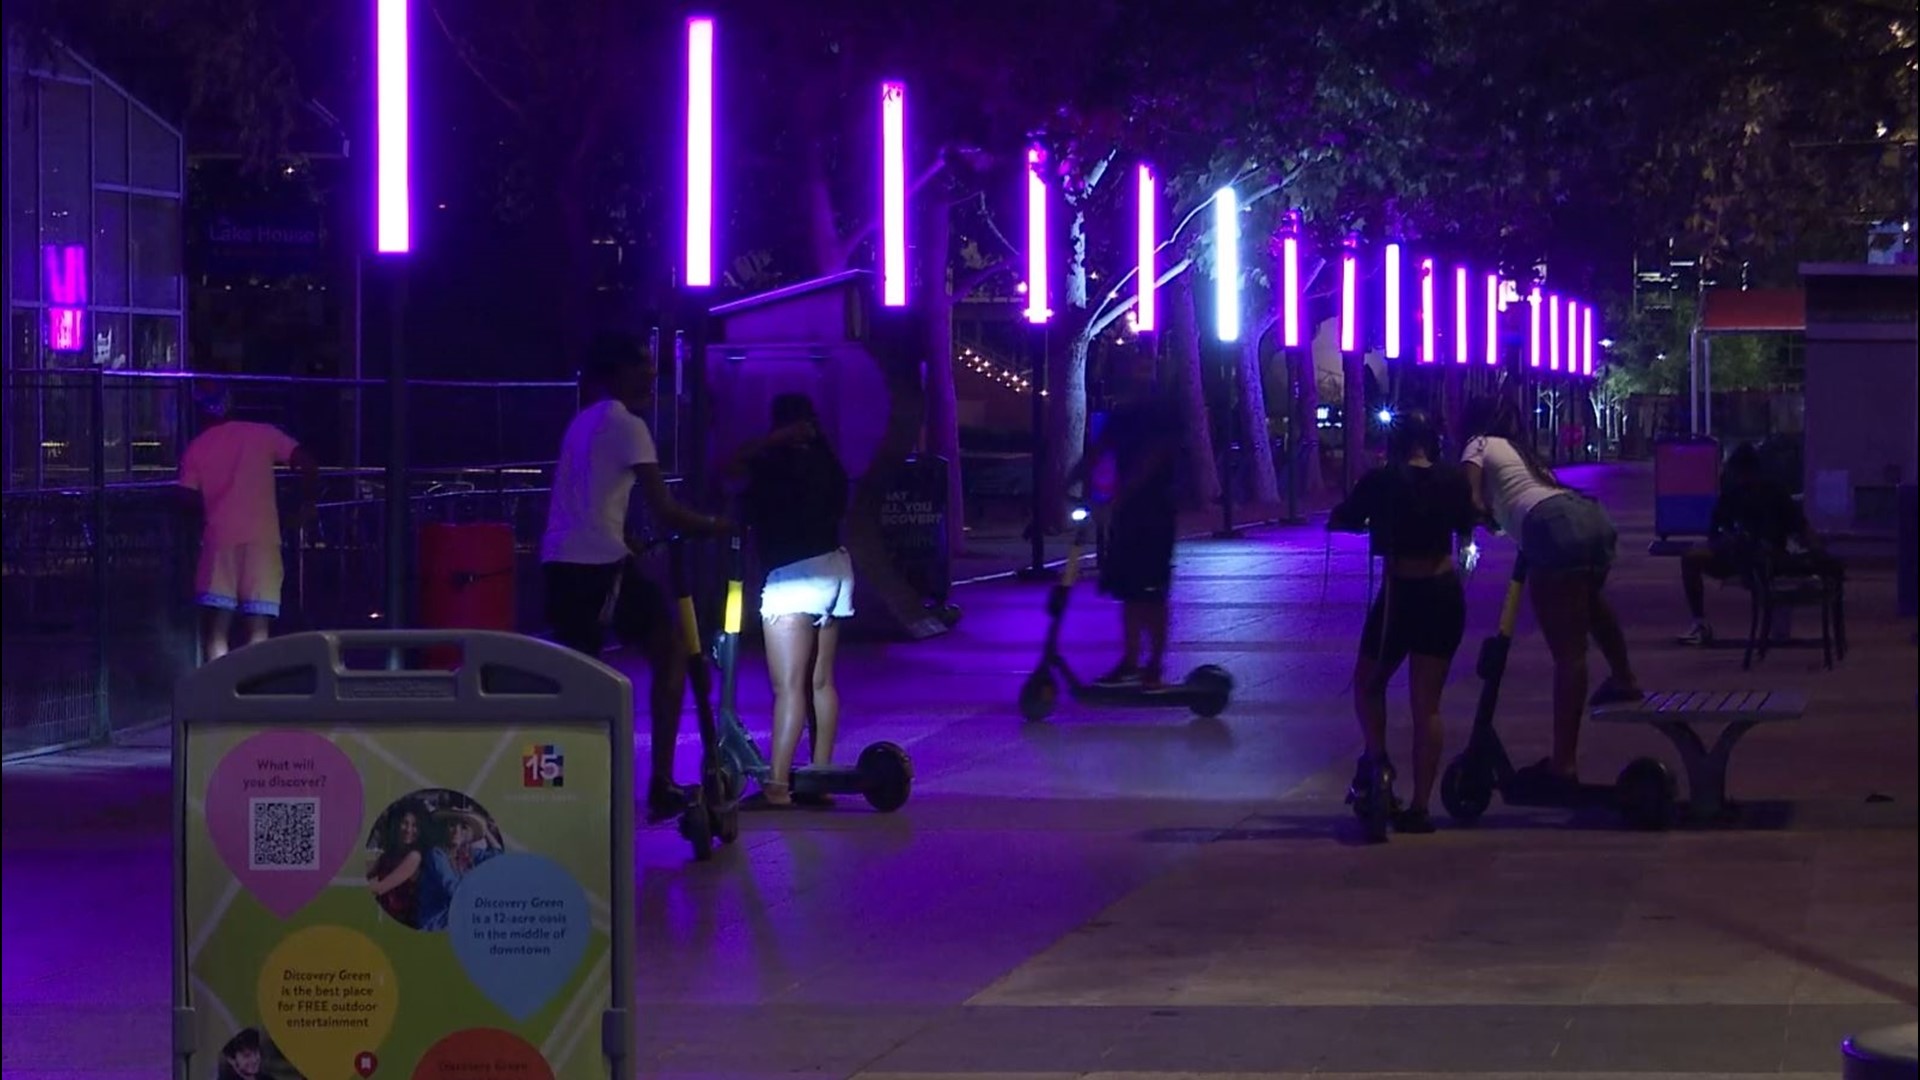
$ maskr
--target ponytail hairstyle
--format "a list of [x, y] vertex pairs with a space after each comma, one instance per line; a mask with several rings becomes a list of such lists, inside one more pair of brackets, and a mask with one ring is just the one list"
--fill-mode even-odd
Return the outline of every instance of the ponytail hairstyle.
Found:
[[1555, 474], [1540, 461], [1525, 430], [1517, 404], [1511, 396], [1503, 394], [1478, 397], [1469, 402], [1464, 414], [1466, 436], [1469, 441], [1478, 438], [1499, 438], [1507, 442], [1521, 459], [1531, 475], [1541, 484], [1555, 489], [1566, 490]]

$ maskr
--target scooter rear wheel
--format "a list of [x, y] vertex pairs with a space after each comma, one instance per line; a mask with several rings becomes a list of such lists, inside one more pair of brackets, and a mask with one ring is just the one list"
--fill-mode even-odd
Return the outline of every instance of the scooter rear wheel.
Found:
[[1657, 759], [1642, 757], [1629, 762], [1616, 779], [1615, 796], [1617, 808], [1624, 822], [1631, 828], [1642, 831], [1659, 831], [1670, 827], [1675, 816], [1677, 803], [1677, 785], [1670, 771]]
[[1471, 825], [1479, 820], [1490, 807], [1494, 790], [1494, 780], [1491, 771], [1471, 760], [1465, 755], [1460, 755], [1448, 764], [1441, 778], [1440, 795], [1442, 804], [1452, 819], [1461, 824]]

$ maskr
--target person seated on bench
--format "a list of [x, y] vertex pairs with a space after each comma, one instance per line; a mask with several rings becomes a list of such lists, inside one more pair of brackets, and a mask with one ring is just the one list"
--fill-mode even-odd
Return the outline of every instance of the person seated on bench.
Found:
[[[1745, 576], [1761, 553], [1771, 553], [1787, 571], [1839, 578], [1843, 570], [1838, 560], [1824, 553], [1802, 510], [1785, 486], [1765, 472], [1759, 451], [1751, 444], [1742, 444], [1730, 454], [1723, 468], [1719, 495], [1714, 509], [1707, 543], [1685, 552], [1680, 559], [1683, 589], [1692, 620], [1691, 628], [1678, 639], [1684, 644], [1704, 647], [1714, 640], [1714, 632], [1705, 611], [1705, 579], [1726, 580]], [[1790, 543], [1802, 544], [1806, 552], [1790, 555]]]

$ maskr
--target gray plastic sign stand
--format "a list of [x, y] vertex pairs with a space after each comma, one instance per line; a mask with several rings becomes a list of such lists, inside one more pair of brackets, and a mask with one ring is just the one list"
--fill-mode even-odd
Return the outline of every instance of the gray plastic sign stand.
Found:
[[[301, 633], [243, 648], [184, 677], [175, 689], [173, 740], [173, 1076], [186, 1080], [244, 1066], [322, 1077], [400, 1078], [515, 1073], [623, 1080], [635, 1076], [633, 690], [627, 678], [596, 660], [536, 639], [501, 632]], [[441, 667], [417, 670], [387, 660], [424, 656]], [[364, 656], [379, 668], [348, 667]]]

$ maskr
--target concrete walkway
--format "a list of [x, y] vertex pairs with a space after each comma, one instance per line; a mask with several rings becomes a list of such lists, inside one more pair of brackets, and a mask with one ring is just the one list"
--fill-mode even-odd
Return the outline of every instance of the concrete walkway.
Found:
[[[883, 737], [909, 746], [920, 776], [913, 802], [892, 817], [857, 809], [752, 817], [740, 846], [699, 867], [669, 828], [640, 840], [643, 1076], [666, 1078], [854, 1077], [871, 1080], [1353, 1076], [1836, 1076], [1842, 1034], [1914, 1019], [1917, 981], [1916, 657], [1911, 625], [1892, 618], [1891, 570], [1860, 568], [1850, 589], [1853, 655], [1830, 673], [1806, 650], [1782, 651], [1748, 674], [1735, 650], [1692, 651], [1668, 643], [1684, 622], [1673, 561], [1645, 557], [1652, 484], [1644, 468], [1570, 473], [1603, 494], [1622, 524], [1624, 560], [1613, 587], [1649, 688], [1799, 688], [1812, 700], [1806, 721], [1754, 732], [1734, 760], [1733, 795], [1758, 804], [1760, 828], [1647, 835], [1616, 831], [1603, 818], [1495, 808], [1480, 828], [1360, 847], [1340, 799], [1357, 745], [1345, 692], [1368, 579], [1362, 543], [1304, 527], [1184, 547], [1180, 566], [1176, 664], [1224, 663], [1239, 681], [1234, 706], [1215, 724], [1171, 712], [1098, 713], [1069, 707], [1047, 725], [1022, 725], [1011, 703], [1038, 650], [1041, 588], [1009, 582], [967, 587], [958, 631], [920, 645], [863, 646], [846, 656], [847, 750]], [[168, 1033], [167, 794], [164, 747], [81, 753], [6, 769], [4, 810], [4, 1075], [102, 1080], [163, 1075]], [[1545, 651], [1525, 620], [1504, 693], [1504, 731], [1518, 760], [1544, 753]], [[1084, 590], [1068, 619], [1067, 652], [1085, 670], [1110, 661], [1111, 608]], [[1592, 728], [1582, 770], [1601, 779], [1638, 754], [1672, 755], [1653, 732]], [[1497, 541], [1471, 588], [1475, 640], [1493, 620], [1511, 552]], [[1446, 702], [1456, 744], [1472, 709], [1471, 641]], [[1712, 591], [1723, 627], [1745, 622], [1744, 593]], [[743, 696], [749, 717], [765, 716], [765, 678], [749, 667]]]

